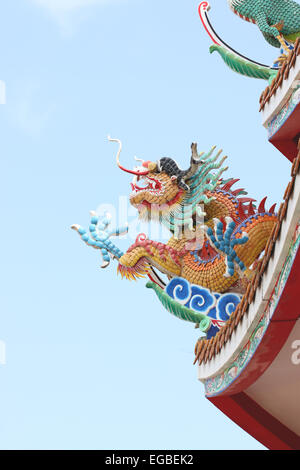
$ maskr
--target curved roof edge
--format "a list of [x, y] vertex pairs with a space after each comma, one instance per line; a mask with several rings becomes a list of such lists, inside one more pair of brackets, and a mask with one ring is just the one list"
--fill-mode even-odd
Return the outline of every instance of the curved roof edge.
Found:
[[[293, 269], [298, 273], [295, 265], [296, 259], [298, 265], [298, 249], [300, 242], [300, 231], [299, 227], [300, 215], [300, 150], [292, 168], [292, 178], [287, 188], [279, 211], [278, 222], [274, 229], [267, 246], [258, 272], [249, 286], [240, 304], [229, 320], [216, 336], [210, 340], [198, 341], [195, 349], [196, 357], [195, 362], [199, 362], [198, 377], [205, 384], [206, 392], [209, 396], [216, 395], [232, 388], [233, 383], [242, 383], [241, 375], [262, 343], [266, 341], [281, 316], [286, 319], [287, 311], [287, 305], [280, 306], [282, 302], [286, 302], [286, 294], [282, 296], [283, 291], [289, 288], [288, 280]], [[270, 357], [270, 361], [264, 361], [264, 368], [258, 368], [252, 378], [252, 383], [259, 377], [276, 356], [279, 351], [279, 342], [276, 347], [272, 348], [274, 357]], [[286, 340], [296, 318], [296, 313], [294, 318], [290, 318], [289, 329], [282, 328], [282, 341]], [[236, 394], [244, 388], [236, 387]]]

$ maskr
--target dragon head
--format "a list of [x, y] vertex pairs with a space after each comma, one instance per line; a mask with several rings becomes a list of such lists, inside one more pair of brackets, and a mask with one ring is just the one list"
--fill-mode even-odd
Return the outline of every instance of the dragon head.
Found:
[[166, 216], [173, 212], [183, 201], [186, 192], [188, 188], [183, 179], [184, 172], [180, 170], [175, 161], [169, 158], [163, 158], [156, 162], [142, 162], [143, 168], [146, 169], [145, 174], [141, 175], [142, 169], [135, 169], [136, 173], [131, 184], [132, 191], [129, 197], [130, 202], [138, 211], [140, 218], [150, 220], [157, 219], [162, 215]]
[[[227, 168], [222, 167], [225, 157], [218, 161], [222, 151], [213, 156], [214, 148], [206, 154], [202, 153], [198, 155], [197, 148], [197, 144], [192, 143], [192, 155], [190, 165], [187, 170], [180, 169], [178, 165], [173, 159], [165, 157], [155, 162], [149, 161], [137, 160], [142, 164], [131, 170], [127, 169], [120, 164], [120, 155], [122, 148], [121, 142], [117, 139], [109, 139], [119, 143], [119, 149], [117, 155], [117, 164], [121, 170], [133, 175], [133, 179], [131, 183], [131, 193], [129, 197], [130, 202], [138, 211], [140, 218], [148, 220], [157, 220], [164, 221], [168, 220], [171, 231], [176, 232], [175, 227], [176, 224], [185, 224], [185, 216], [190, 221], [196, 213], [196, 205], [209, 202], [205, 194], [208, 190], [212, 190], [217, 186], [220, 176]], [[218, 173], [211, 173], [215, 169], [219, 169]]]
[[186, 192], [190, 189], [185, 182], [185, 177], [188, 172], [180, 169], [175, 161], [170, 158], [162, 158], [156, 162], [146, 161], [135, 159], [141, 163], [141, 165], [131, 170], [126, 168], [120, 164], [120, 155], [122, 148], [122, 144], [119, 139], [108, 139], [119, 144], [119, 149], [117, 155], [117, 165], [121, 170], [133, 175], [131, 186], [132, 191], [129, 197], [130, 202], [138, 211], [140, 218], [148, 220], [155, 219], [159, 219], [160, 214], [167, 215], [173, 212], [182, 202]]

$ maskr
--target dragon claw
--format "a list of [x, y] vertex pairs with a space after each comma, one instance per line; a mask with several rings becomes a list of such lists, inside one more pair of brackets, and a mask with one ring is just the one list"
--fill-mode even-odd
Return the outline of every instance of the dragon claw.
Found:
[[109, 266], [110, 262], [106, 261], [107, 262], [103, 262], [103, 264], [101, 266], [102, 269], [104, 269]]
[[204, 227], [205, 232], [215, 249], [226, 257], [226, 271], [223, 277], [232, 277], [235, 272], [235, 265], [243, 272], [246, 268], [244, 264], [238, 257], [236, 252], [234, 248], [237, 245], [241, 245], [246, 243], [249, 238], [247, 233], [243, 231], [241, 238], [235, 238], [234, 231], [236, 227], [236, 224], [231, 217], [225, 217], [226, 227], [224, 231], [223, 223], [217, 218], [213, 219], [214, 223], [214, 230], [209, 227]]
[[110, 263], [111, 259], [115, 259], [119, 260], [123, 254], [123, 252], [109, 240], [113, 236], [119, 236], [128, 232], [128, 224], [122, 229], [109, 230], [109, 226], [111, 222], [111, 215], [107, 212], [103, 217], [99, 217], [95, 211], [90, 211], [91, 219], [89, 227], [89, 233], [79, 225], [75, 224], [71, 226], [72, 229], [78, 232], [81, 238], [87, 245], [100, 250], [103, 260], [101, 268], [106, 268]]

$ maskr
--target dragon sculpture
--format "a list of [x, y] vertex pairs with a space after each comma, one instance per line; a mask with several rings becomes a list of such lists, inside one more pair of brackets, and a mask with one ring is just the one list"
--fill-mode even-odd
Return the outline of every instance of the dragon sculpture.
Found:
[[198, 9], [200, 18], [204, 28], [214, 43], [210, 48], [211, 53], [217, 51], [228, 66], [236, 72], [242, 75], [254, 78], [265, 79], [270, 82], [274, 79], [290, 53], [294, 48], [294, 44], [300, 36], [300, 5], [296, 2], [292, 0], [227, 0], [232, 11], [237, 15], [244, 20], [257, 25], [267, 42], [273, 46], [280, 49], [280, 56], [277, 58], [272, 66], [261, 64], [244, 56], [231, 47], [224, 41], [220, 37], [213, 28], [208, 16], [208, 12], [210, 9], [210, 4], [206, 1], [201, 2]]
[[256, 262], [264, 249], [271, 232], [277, 219], [274, 204], [269, 210], [265, 209], [266, 198], [256, 207], [252, 198], [248, 197], [243, 189], [232, 189], [238, 179], [222, 180], [222, 175], [228, 168], [223, 165], [227, 157], [222, 157], [222, 151], [216, 152], [214, 147], [207, 153], [198, 154], [197, 145], [193, 143], [190, 165], [186, 171], [181, 170], [172, 158], [162, 158], [155, 162], [143, 162], [141, 166], [129, 171], [120, 164], [121, 142], [116, 139], [109, 139], [119, 144], [117, 163], [120, 169], [134, 175], [131, 185], [130, 203], [137, 209], [140, 218], [146, 220], [155, 220], [165, 225], [170, 231], [170, 240], [165, 244], [150, 240], [143, 234], [139, 235], [133, 245], [124, 254], [108, 239], [113, 235], [118, 235], [127, 231], [128, 227], [113, 231], [108, 230], [110, 219], [106, 216], [102, 219], [93, 212], [89, 232], [77, 225], [72, 226], [79, 234], [84, 242], [101, 251], [103, 259], [103, 268], [108, 265], [111, 257], [118, 259], [118, 272], [128, 280], [148, 276], [152, 282], [147, 286], [153, 288], [166, 308], [174, 314], [181, 307], [181, 318], [191, 315], [193, 323], [199, 323], [199, 317], [193, 313], [191, 308], [183, 307], [170, 298], [166, 299], [166, 295], [162, 290], [164, 286], [159, 276], [155, 275], [157, 269], [170, 280], [180, 279], [185, 281], [195, 288], [199, 286], [205, 290], [220, 294], [233, 292], [242, 295], [255, 272]]
[[300, 35], [300, 5], [292, 0], [227, 0], [232, 11], [240, 17], [245, 20], [256, 24], [267, 41], [271, 45], [278, 48], [283, 47], [288, 53], [289, 51], [286, 41], [293, 43]]

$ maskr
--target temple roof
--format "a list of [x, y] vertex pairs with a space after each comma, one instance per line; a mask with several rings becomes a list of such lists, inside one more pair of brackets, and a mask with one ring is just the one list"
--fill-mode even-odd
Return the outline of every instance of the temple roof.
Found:
[[289, 54], [288, 58], [284, 63], [282, 67], [279, 71], [277, 75], [273, 80], [269, 86], [265, 89], [261, 95], [260, 100], [260, 111], [263, 111], [265, 106], [276, 92], [278, 88], [280, 88], [283, 82], [283, 80], [287, 80], [289, 76], [291, 69], [294, 67], [296, 59], [300, 54], [300, 38], [298, 38], [295, 43], [295, 47], [293, 51]]
[[[296, 177], [300, 171], [300, 139], [298, 145], [298, 154], [293, 163], [291, 171], [291, 179], [285, 191], [283, 201], [280, 206], [278, 213], [278, 220], [273, 229], [265, 249], [264, 255], [260, 261], [255, 275], [249, 284], [246, 292], [243, 297], [241, 302], [232, 314], [227, 322], [214, 337], [209, 340], [200, 338], [195, 347], [195, 359], [194, 363], [205, 364], [218, 354], [225, 344], [229, 341], [236, 328], [242, 320], [255, 296], [255, 293], [261, 283], [263, 274], [266, 270], [270, 259], [273, 253], [275, 245], [280, 233], [282, 221], [285, 217], [288, 208], [289, 200], [293, 190]], [[300, 40], [297, 48], [300, 52]]]

